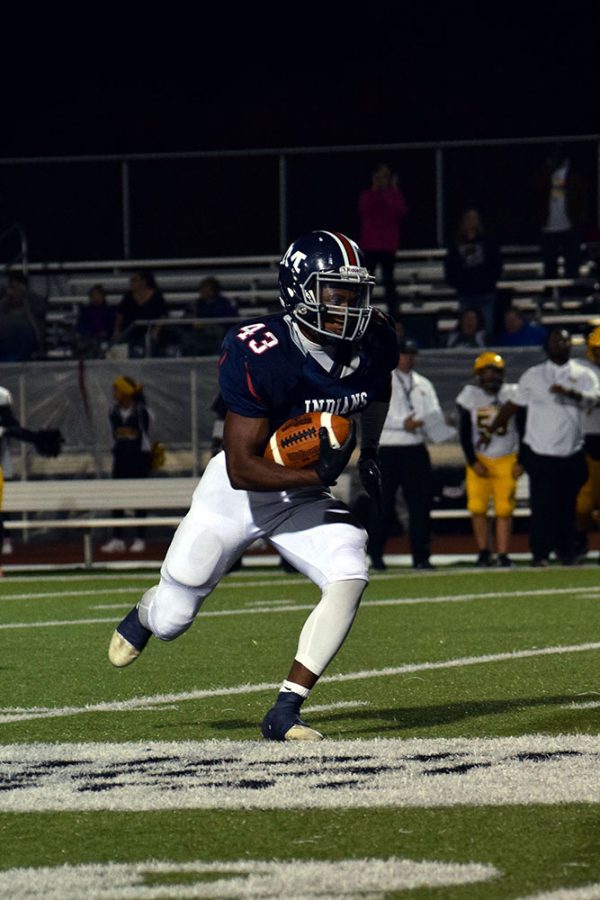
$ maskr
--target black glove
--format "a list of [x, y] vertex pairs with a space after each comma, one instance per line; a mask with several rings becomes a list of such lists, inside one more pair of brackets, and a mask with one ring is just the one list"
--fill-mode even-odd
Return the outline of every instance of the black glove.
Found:
[[371, 499], [375, 502], [378, 512], [381, 513], [382, 509], [382, 487], [381, 474], [377, 457], [377, 451], [373, 449], [362, 449], [358, 464], [358, 470], [362, 485]]
[[331, 445], [327, 429], [323, 427], [319, 429], [320, 457], [315, 469], [323, 485], [328, 486], [334, 485], [337, 479], [348, 463], [356, 444], [356, 425], [352, 420], [349, 434], [342, 445], [338, 449], [334, 449]]
[[41, 455], [47, 457], [56, 457], [60, 454], [64, 441], [64, 437], [59, 429], [44, 429], [32, 433], [32, 441], [37, 452]]

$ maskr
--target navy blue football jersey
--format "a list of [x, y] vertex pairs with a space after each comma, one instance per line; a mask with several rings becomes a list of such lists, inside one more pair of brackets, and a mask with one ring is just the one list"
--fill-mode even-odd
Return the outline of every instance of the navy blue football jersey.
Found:
[[227, 408], [244, 417], [269, 418], [273, 431], [288, 419], [305, 413], [322, 411], [344, 416], [360, 412], [376, 399], [385, 399], [389, 396], [390, 374], [397, 364], [398, 354], [396, 334], [387, 317], [375, 310], [366, 332], [355, 351], [352, 366], [338, 367], [342, 373], [328, 372], [294, 340], [290, 316], [272, 315], [230, 329], [224, 340], [220, 364], [220, 389]]

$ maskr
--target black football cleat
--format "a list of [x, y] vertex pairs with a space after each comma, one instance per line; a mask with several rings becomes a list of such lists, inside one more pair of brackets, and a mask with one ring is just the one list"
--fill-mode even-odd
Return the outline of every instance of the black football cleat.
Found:
[[299, 716], [299, 699], [297, 695], [291, 694], [280, 694], [275, 706], [268, 711], [263, 720], [261, 726], [262, 735], [266, 740], [279, 741], [319, 741], [323, 739], [323, 735], [305, 723]]
[[130, 665], [142, 652], [152, 634], [152, 632], [140, 623], [137, 605], [127, 615], [117, 627], [111, 639], [108, 651], [108, 658], [112, 665], [119, 668]]

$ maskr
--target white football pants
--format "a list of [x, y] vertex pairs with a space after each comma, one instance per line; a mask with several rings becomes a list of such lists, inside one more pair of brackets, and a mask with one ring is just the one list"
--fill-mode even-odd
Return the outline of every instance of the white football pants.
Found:
[[160, 583], [145, 593], [139, 605], [140, 620], [161, 640], [172, 640], [189, 628], [205, 599], [246, 548], [258, 538], [266, 538], [291, 563], [321, 589], [322, 597], [302, 628], [296, 659], [314, 673], [320, 675], [344, 641], [355, 615], [368, 578], [365, 549], [366, 533], [353, 519], [350, 511], [324, 488], [276, 492], [250, 492], [232, 489], [226, 471], [224, 453], [219, 453], [209, 464], [193, 496], [191, 508], [177, 529], [162, 566]]

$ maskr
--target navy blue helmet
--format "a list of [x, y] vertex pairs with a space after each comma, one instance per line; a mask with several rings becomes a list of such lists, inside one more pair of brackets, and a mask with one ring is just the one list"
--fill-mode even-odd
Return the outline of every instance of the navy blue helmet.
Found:
[[316, 231], [299, 238], [291, 244], [280, 263], [279, 270], [280, 302], [295, 320], [331, 340], [358, 341], [366, 331], [372, 312], [370, 302], [371, 288], [376, 282], [364, 266], [361, 251], [356, 243], [341, 233]]

